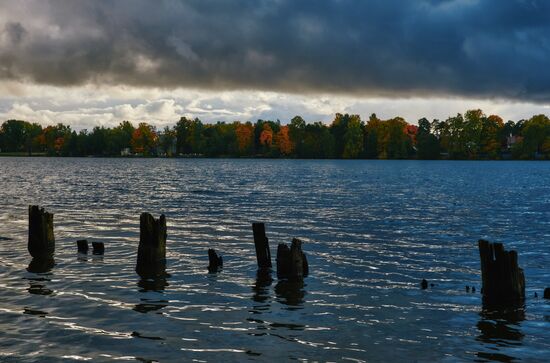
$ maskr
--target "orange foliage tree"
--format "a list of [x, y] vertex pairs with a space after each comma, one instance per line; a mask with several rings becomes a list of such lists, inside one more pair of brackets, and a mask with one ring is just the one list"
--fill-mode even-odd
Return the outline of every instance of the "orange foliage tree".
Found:
[[261, 133], [259, 138], [260, 144], [269, 147], [272, 145], [273, 141], [273, 132], [269, 124], [265, 123], [263, 126], [263, 129]]
[[57, 137], [54, 142], [54, 148], [57, 153], [59, 153], [63, 147], [64, 143], [65, 143], [65, 139], [62, 137]]
[[146, 155], [150, 155], [154, 150], [158, 143], [158, 136], [153, 127], [146, 123], [140, 123], [137, 129], [133, 132], [131, 141], [131, 145], [134, 152], [139, 153]]
[[290, 126], [286, 125], [285, 126], [281, 126], [281, 127], [279, 131], [275, 136], [275, 143], [278, 147], [281, 154], [284, 155], [289, 155], [293, 152], [294, 148], [294, 144], [291, 140], [289, 132], [289, 127]]
[[253, 144], [254, 130], [253, 125], [249, 122], [244, 124], [240, 123], [237, 123], [235, 130], [236, 137], [239, 151], [242, 154], [246, 154], [250, 151]]

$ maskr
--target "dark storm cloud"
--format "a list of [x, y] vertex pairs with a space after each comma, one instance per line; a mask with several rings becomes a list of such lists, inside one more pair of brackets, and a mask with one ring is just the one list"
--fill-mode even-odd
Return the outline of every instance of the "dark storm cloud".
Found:
[[550, 100], [550, 2], [542, 0], [454, 0], [396, 1], [311, 0], [115, 1], [1, 1], [0, 29], [0, 78], [66, 86], [87, 83], [101, 83], [169, 87], [194, 87], [212, 89], [256, 89], [297, 92], [325, 92], [371, 94], [386, 96], [421, 95], [444, 95], [494, 97], [543, 101]]

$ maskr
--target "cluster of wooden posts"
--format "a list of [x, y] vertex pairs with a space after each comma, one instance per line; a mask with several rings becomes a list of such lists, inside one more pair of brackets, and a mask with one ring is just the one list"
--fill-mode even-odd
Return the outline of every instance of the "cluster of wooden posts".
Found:
[[[157, 220], [150, 213], [142, 213], [140, 217], [140, 237], [135, 271], [140, 277], [150, 279], [166, 277], [166, 243], [167, 235], [166, 218], [162, 214]], [[35, 271], [46, 270], [53, 265], [53, 256], [55, 249], [55, 240], [53, 226], [53, 214], [47, 212], [38, 206], [29, 206], [29, 228], [28, 249], [33, 259], [31, 263]], [[309, 268], [306, 256], [302, 251], [302, 242], [294, 237], [290, 247], [283, 243], [279, 244], [277, 252], [277, 275], [279, 279], [300, 280], [308, 274]], [[271, 258], [268, 240], [263, 223], [252, 223], [258, 267], [261, 271], [272, 269]], [[223, 260], [214, 249], [208, 249], [208, 256], [209, 260], [208, 271], [215, 273], [223, 266]], [[88, 253], [88, 240], [77, 240], [78, 253]], [[93, 253], [101, 255], [104, 253], [104, 245], [100, 242], [92, 242]]]
[[[501, 243], [491, 243], [485, 240], [479, 240], [478, 244], [481, 262], [482, 288], [483, 304], [498, 305], [505, 305], [523, 302], [525, 298], [525, 279], [523, 271], [518, 265], [517, 251], [506, 251]], [[142, 213], [140, 217], [140, 238], [137, 257], [136, 272], [143, 278], [156, 278], [166, 276], [166, 240], [167, 236], [166, 219], [163, 214], [157, 219], [148, 213]], [[37, 206], [29, 206], [29, 227], [28, 250], [34, 260], [30, 264], [46, 270], [53, 265], [53, 254], [55, 250], [55, 241], [53, 229], [53, 214], [47, 212]], [[308, 275], [309, 267], [306, 256], [302, 251], [302, 242], [294, 237], [290, 246], [280, 242], [277, 251], [277, 275], [279, 279], [299, 280]], [[272, 269], [271, 256], [264, 223], [253, 223], [252, 226], [258, 267], [261, 272]], [[208, 271], [217, 272], [223, 265], [223, 260], [214, 249], [208, 249], [209, 260]], [[104, 254], [103, 243], [93, 242], [93, 254]], [[86, 240], [78, 240], [78, 252], [87, 253], [88, 245]], [[550, 299], [550, 288], [545, 288], [543, 297]], [[428, 282], [424, 278], [420, 286], [424, 289], [428, 288]]]
[[[483, 304], [489, 307], [501, 307], [522, 305], [525, 299], [525, 278], [523, 269], [518, 266], [518, 256], [516, 251], [506, 251], [502, 243], [492, 243], [482, 239], [478, 241], [478, 245], [480, 256], [481, 268], [482, 286], [481, 291], [483, 299]], [[550, 288], [546, 288], [543, 295], [545, 299], [550, 299]], [[466, 292], [475, 292], [475, 287], [466, 286]], [[423, 280], [421, 284], [423, 289], [428, 287], [427, 281]], [[539, 297], [536, 293], [534, 297]]]

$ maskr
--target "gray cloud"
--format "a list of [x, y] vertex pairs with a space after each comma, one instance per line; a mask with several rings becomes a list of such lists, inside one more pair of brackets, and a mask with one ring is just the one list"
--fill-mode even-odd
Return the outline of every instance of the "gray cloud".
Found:
[[106, 1], [96, 2], [68, 0], [62, 1], [0, 1], [0, 79], [64, 86], [92, 83], [171, 88], [197, 88], [219, 90], [255, 89], [287, 92], [326, 93], [349, 93], [390, 97], [417, 96], [450, 96], [502, 98], [543, 102], [550, 100], [550, 73], [546, 62], [550, 57], [550, 2], [541, 0], [426, 0], [422, 1], [390, 0], [367, 1], [357, 0], [274, 0]]

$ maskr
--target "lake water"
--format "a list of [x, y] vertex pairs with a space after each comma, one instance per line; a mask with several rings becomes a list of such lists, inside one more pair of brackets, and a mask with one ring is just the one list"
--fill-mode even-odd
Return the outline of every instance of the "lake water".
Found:
[[[297, 160], [0, 158], [0, 349], [0, 361], [15, 362], [60, 360], [129, 361], [341, 361], [364, 362], [547, 361], [550, 353], [550, 301], [542, 299], [542, 291], [550, 282], [550, 162], [360, 161], [309, 161]], [[478, 238], [501, 242], [519, 252], [519, 261], [525, 272], [528, 298], [524, 308], [501, 315], [481, 310]], [[253, 221], [265, 221], [274, 259], [277, 244], [300, 236], [309, 259], [310, 275], [301, 284], [258, 278], [251, 225]], [[144, 283], [134, 272], [139, 234], [139, 214], [144, 211], [166, 215], [168, 226], [167, 254], [169, 278], [155, 285]], [[29, 204], [39, 204], [54, 213], [56, 248], [54, 269], [42, 274], [28, 272], [27, 232]], [[105, 256], [78, 256], [76, 239], [105, 242]], [[221, 252], [225, 268], [215, 275], [207, 272], [209, 246]], [[423, 277], [436, 285], [423, 291], [418, 284]], [[465, 292], [465, 285], [475, 285], [477, 293]]]

